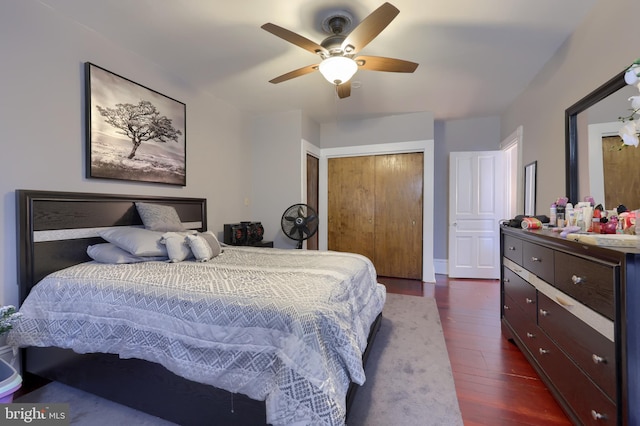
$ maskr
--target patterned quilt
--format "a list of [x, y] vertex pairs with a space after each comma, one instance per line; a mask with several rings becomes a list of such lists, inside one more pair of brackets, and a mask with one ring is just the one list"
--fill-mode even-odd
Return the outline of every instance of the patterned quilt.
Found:
[[22, 319], [8, 335], [8, 343], [13, 346], [53, 346], [72, 349], [80, 353], [99, 352], [119, 354], [120, 358], [138, 358], [159, 363], [171, 371], [185, 378], [266, 401], [267, 421], [275, 425], [313, 424], [324, 425], [345, 424], [346, 394], [350, 381], [361, 384], [365, 381], [362, 358], [370, 325], [382, 309], [385, 299], [384, 286], [377, 284], [375, 268], [366, 257], [348, 253], [229, 247], [219, 256], [205, 263], [189, 261], [177, 263], [156, 262], [116, 265], [88, 262], [53, 273], [37, 284], [21, 307]]

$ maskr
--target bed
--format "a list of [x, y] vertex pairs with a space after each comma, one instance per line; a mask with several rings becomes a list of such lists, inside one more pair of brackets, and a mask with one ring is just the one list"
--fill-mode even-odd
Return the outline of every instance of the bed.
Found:
[[196, 424], [344, 424], [356, 389], [364, 380], [364, 365], [380, 323], [385, 287], [376, 283], [375, 270], [368, 259], [354, 254], [225, 246], [222, 252], [205, 262], [187, 259], [171, 263], [157, 258], [138, 263], [115, 264], [95, 262], [87, 255], [87, 247], [104, 245], [110, 231], [131, 233], [145, 226], [135, 205], [140, 204], [169, 206], [178, 214], [180, 223], [197, 236], [206, 235], [206, 200], [198, 198], [160, 197], [17, 190], [19, 275], [22, 322], [7, 336], [12, 345], [22, 347], [23, 374], [56, 380], [183, 425]]

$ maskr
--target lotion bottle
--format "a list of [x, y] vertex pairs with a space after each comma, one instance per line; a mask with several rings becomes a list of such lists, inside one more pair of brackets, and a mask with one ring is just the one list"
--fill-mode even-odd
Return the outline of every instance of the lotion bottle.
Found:
[[566, 211], [565, 215], [566, 215], [567, 226], [575, 226], [575, 218], [574, 209], [572, 203], [567, 203], [566, 207]]
[[549, 225], [554, 227], [556, 226], [557, 214], [557, 208], [555, 203], [552, 203], [550, 209], [550, 214], [549, 219], [550, 217], [550, 223]]

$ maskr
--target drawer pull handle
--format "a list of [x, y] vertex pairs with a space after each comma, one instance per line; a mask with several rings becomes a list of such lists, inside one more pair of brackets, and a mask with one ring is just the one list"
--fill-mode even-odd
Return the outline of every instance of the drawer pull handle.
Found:
[[548, 354], [549, 352], [550, 351], [542, 348], [539, 348], [539, 353], [542, 355]]
[[528, 332], [527, 331], [526, 336], [529, 338], [535, 338], [535, 334]]
[[534, 256], [532, 256], [531, 259], [532, 262], [542, 262], [542, 259]]
[[502, 281], [505, 283], [509, 283], [510, 282], [509, 278], [506, 278]]
[[529, 298], [525, 298], [525, 300], [527, 304], [531, 304], [534, 303], [534, 300], [533, 300]]
[[602, 420], [607, 419], [607, 418], [606, 414], [601, 414], [594, 410], [591, 410], [591, 414], [593, 419], [596, 420]]
[[507, 305], [505, 305], [503, 306], [504, 310], [508, 310], [511, 308]]
[[581, 284], [585, 282], [586, 281], [585, 277], [581, 277], [579, 276], [573, 275], [571, 279], [574, 285], [575, 284]]
[[607, 363], [606, 359], [595, 354], [592, 354], [592, 359], [595, 364], [605, 364]]
[[508, 249], [510, 251], [514, 251], [516, 250], [514, 246], [509, 246]]
[[548, 316], [549, 314], [549, 312], [543, 309], [540, 309], [539, 312], [542, 316]]

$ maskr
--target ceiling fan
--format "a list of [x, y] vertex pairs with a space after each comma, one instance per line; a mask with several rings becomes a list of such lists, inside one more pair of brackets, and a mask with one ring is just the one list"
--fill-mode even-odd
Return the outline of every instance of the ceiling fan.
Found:
[[322, 27], [330, 35], [319, 44], [291, 31], [271, 23], [264, 24], [261, 28], [291, 43], [320, 56], [322, 60], [319, 64], [311, 65], [286, 73], [269, 81], [275, 84], [319, 70], [330, 83], [334, 84], [339, 98], [350, 97], [351, 89], [350, 79], [358, 69], [376, 71], [413, 73], [419, 64], [413, 62], [392, 58], [373, 56], [355, 55], [379, 34], [398, 15], [399, 10], [389, 3], [384, 3], [356, 26], [352, 31], [345, 33], [353, 20], [352, 16], [346, 11], [335, 12], [322, 21]]

